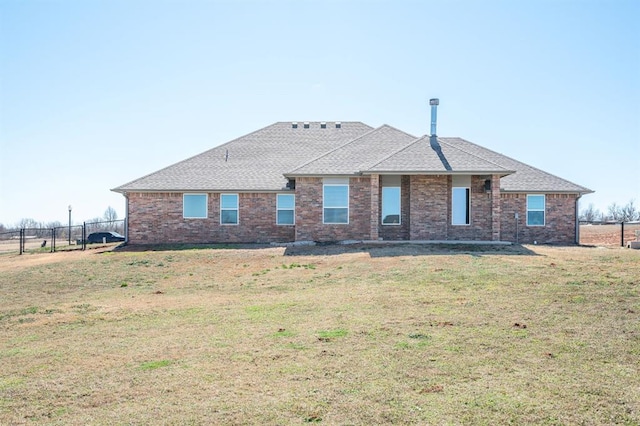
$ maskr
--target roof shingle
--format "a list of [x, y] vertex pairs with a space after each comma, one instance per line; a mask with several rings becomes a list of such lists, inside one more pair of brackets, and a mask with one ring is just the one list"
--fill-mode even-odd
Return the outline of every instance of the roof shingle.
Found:
[[319, 176], [367, 174], [501, 174], [501, 190], [516, 192], [553, 192], [588, 193], [593, 191], [460, 138], [438, 138], [432, 141], [428, 136], [418, 138], [387, 125], [375, 129], [361, 122], [341, 122], [341, 126], [327, 122], [323, 128], [320, 122], [310, 122], [308, 128], [301, 122], [295, 129], [291, 122], [279, 122], [271, 125], [113, 189], [117, 192], [140, 192], [235, 191], [258, 192], [284, 190], [288, 177], [315, 175]]
[[350, 141], [371, 130], [370, 126], [360, 122], [342, 122], [339, 129], [334, 123], [326, 122], [326, 128], [320, 128], [320, 122], [310, 122], [308, 129], [301, 123], [294, 129], [291, 122], [278, 122], [153, 173], [115, 188], [115, 192], [158, 191], [271, 191], [283, 189], [287, 182], [284, 173], [314, 158]]

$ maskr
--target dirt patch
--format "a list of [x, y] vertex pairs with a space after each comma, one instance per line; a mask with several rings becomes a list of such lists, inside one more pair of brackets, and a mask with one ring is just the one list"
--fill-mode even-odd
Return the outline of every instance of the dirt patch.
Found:
[[114, 250], [114, 246], [109, 247], [102, 247], [83, 251], [79, 250], [62, 251], [51, 253], [25, 253], [21, 255], [17, 253], [5, 253], [0, 255], [0, 271], [4, 271], [14, 269], [28, 268], [39, 265], [43, 265], [64, 262], [72, 262], [93, 255]]
[[[580, 225], [580, 243], [584, 245], [607, 246], [621, 246], [622, 238], [622, 228], [620, 224], [608, 224], [604, 225]], [[640, 224], [625, 224], [624, 229], [624, 241], [625, 245], [630, 241], [636, 241], [635, 232], [640, 230]]]

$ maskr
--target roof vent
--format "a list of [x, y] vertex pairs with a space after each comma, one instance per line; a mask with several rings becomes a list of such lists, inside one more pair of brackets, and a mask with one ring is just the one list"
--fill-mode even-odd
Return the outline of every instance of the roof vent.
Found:
[[321, 121], [320, 126], [322, 129], [326, 129], [326, 122], [322, 122]]
[[434, 98], [430, 99], [429, 103], [431, 107], [431, 136], [434, 137], [436, 136], [437, 110], [437, 106], [439, 105], [439, 99], [437, 98]]
[[293, 129], [297, 129], [298, 127], [298, 123], [296, 122], [292, 122], [292, 127]]
[[335, 126], [337, 129], [341, 128], [341, 121], [340, 123], [339, 121], [335, 123]]
[[304, 122], [304, 128], [307, 129], [309, 128], [309, 122]]

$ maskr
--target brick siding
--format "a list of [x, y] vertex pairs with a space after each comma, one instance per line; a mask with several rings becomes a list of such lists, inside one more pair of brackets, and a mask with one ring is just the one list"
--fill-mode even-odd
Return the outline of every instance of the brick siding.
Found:
[[[381, 214], [377, 214], [377, 221], [379, 228], [379, 236], [384, 240], [388, 240], [392, 241], [396, 240], [409, 240], [410, 228], [410, 204], [411, 200], [410, 193], [410, 176], [404, 175], [401, 179], [401, 215], [400, 225], [381, 225]], [[380, 199], [382, 202], [382, 187], [380, 187]]]
[[[500, 193], [496, 210], [495, 175], [492, 193], [485, 192], [484, 185], [485, 176], [471, 176], [471, 196], [470, 225], [451, 225], [452, 176], [416, 176], [401, 177], [401, 226], [381, 225], [381, 185], [367, 177], [350, 177], [349, 224], [326, 225], [322, 223], [323, 178], [299, 177], [296, 181], [296, 226], [276, 225], [276, 193], [239, 193], [239, 225], [220, 225], [220, 193], [208, 193], [208, 217], [204, 219], [183, 219], [183, 193], [128, 193], [128, 224], [129, 242], [133, 244], [250, 242], [267, 243], [271, 242], [365, 240], [379, 237], [385, 240], [496, 240], [496, 232], [500, 240], [524, 243], [574, 244], [576, 235], [575, 220], [575, 194], [546, 194], [545, 226], [526, 226], [526, 193]], [[370, 196], [372, 188], [378, 191], [378, 202]], [[517, 237], [515, 211], [519, 214]], [[377, 224], [371, 224], [374, 217]]]
[[410, 219], [410, 240], [447, 240], [449, 224], [449, 204], [450, 206], [449, 176], [413, 175], [410, 178], [410, 198], [411, 202]]
[[470, 225], [451, 225], [452, 221], [451, 201], [452, 193], [452, 179], [449, 180], [447, 206], [448, 204], [448, 221], [449, 225], [448, 236], [448, 240], [491, 240], [492, 236], [492, 198], [491, 193], [485, 192], [484, 184], [486, 177], [482, 176], [472, 176], [471, 180], [470, 195]]
[[295, 238], [299, 241], [316, 241], [320, 242], [348, 240], [369, 240], [371, 233], [370, 221], [371, 215], [371, 202], [370, 191], [371, 185], [369, 177], [349, 178], [349, 224], [323, 224], [323, 178], [299, 177], [296, 180], [296, 200], [298, 207], [296, 211], [296, 223]]
[[289, 242], [294, 240], [295, 226], [276, 225], [276, 193], [239, 193], [239, 225], [220, 225], [220, 193], [208, 193], [208, 217], [204, 219], [183, 219], [183, 193], [129, 193], [128, 198], [128, 210], [129, 242], [133, 244], [184, 243], [209, 243], [228, 242], [232, 243], [251, 242], [265, 243], [274, 242]]
[[[540, 244], [575, 244], [576, 238], [576, 217], [575, 210], [576, 194], [545, 194], [545, 226], [526, 226], [526, 193], [501, 193], [502, 210], [501, 225], [501, 240], [522, 243], [531, 244], [535, 241]], [[516, 234], [516, 222], [515, 215], [516, 211], [519, 215]]]

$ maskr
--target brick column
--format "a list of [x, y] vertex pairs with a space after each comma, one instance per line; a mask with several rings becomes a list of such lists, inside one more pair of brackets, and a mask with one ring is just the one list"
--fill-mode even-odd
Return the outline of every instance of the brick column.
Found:
[[491, 195], [492, 217], [492, 241], [499, 241], [501, 232], [500, 230], [501, 218], [501, 210], [500, 187], [500, 175], [493, 175], [491, 182]]
[[380, 179], [378, 174], [374, 174], [370, 176], [371, 181], [370, 188], [371, 193], [370, 194], [371, 203], [370, 218], [370, 240], [378, 240], [379, 236], [379, 232], [380, 204], [379, 195]]

